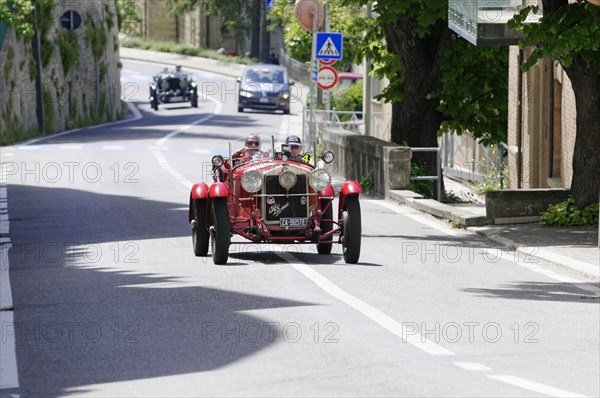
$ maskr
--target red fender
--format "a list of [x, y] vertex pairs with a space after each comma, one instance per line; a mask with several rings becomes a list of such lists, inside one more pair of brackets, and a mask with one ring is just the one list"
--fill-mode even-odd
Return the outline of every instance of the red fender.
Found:
[[362, 192], [362, 188], [358, 182], [351, 180], [344, 182], [341, 191], [339, 198], [338, 211], [338, 217], [340, 221], [345, 207], [345, 198], [350, 195], [358, 195]]
[[209, 194], [210, 198], [216, 198], [223, 197], [227, 198], [229, 193], [229, 189], [227, 184], [222, 182], [218, 182], [211, 185], [210, 188]]
[[353, 180], [349, 180], [344, 183], [341, 189], [341, 191], [342, 195], [357, 194], [362, 193], [362, 188], [359, 183]]
[[193, 185], [191, 192], [191, 198], [194, 199], [204, 199], [208, 198], [209, 188], [207, 184], [205, 183], [197, 183]]
[[335, 192], [332, 186], [330, 185], [324, 190], [319, 192], [319, 196], [324, 197], [333, 197], [335, 196]]

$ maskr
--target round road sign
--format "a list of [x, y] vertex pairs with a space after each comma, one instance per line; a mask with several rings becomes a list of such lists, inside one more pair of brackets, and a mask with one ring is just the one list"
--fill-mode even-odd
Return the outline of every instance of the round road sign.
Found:
[[332, 65], [337, 61], [334, 59], [319, 59], [319, 62], [323, 65]]
[[316, 28], [318, 29], [323, 24], [324, 20], [324, 7], [320, 4], [319, 0], [296, 0], [295, 5], [295, 12], [297, 21], [300, 26], [307, 31], [311, 32], [313, 28], [313, 18], [316, 17]]
[[319, 69], [317, 80], [317, 86], [324, 90], [328, 90], [334, 87], [337, 83], [338, 79], [338, 75], [335, 69], [330, 66], [324, 66]]

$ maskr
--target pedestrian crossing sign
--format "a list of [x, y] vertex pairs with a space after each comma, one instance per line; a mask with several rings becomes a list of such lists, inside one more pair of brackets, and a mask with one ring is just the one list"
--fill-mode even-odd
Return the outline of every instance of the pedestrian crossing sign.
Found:
[[342, 59], [343, 47], [343, 37], [341, 33], [331, 32], [317, 32], [316, 45], [316, 59], [334, 60], [338, 60]]

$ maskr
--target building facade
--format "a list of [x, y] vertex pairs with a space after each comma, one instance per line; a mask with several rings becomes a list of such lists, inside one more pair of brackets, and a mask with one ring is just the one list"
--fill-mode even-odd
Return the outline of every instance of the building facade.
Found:
[[576, 135], [576, 117], [575, 98], [572, 87], [566, 73], [558, 63], [551, 60], [541, 60], [527, 72], [520, 72], [520, 66], [533, 50], [529, 48], [521, 50], [515, 46], [510, 46], [509, 77], [508, 153], [509, 183], [510, 189], [557, 188], [569, 188], [572, 180], [572, 160]]

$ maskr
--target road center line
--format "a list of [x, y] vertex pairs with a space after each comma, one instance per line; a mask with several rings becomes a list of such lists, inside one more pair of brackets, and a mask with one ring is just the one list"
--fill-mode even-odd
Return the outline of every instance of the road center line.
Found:
[[509, 375], [488, 375], [487, 377], [507, 383], [516, 386], [532, 391], [546, 395], [556, 397], [586, 397], [586, 396], [542, 384], [518, 377]]
[[345, 291], [307, 265], [298, 261], [293, 255], [283, 251], [274, 252], [286, 261], [295, 269], [313, 282], [327, 293], [337, 299], [352, 307], [394, 334], [402, 338], [402, 341], [410, 344], [422, 350], [431, 355], [455, 355], [454, 353], [429, 340], [412, 330], [409, 331], [407, 327], [374, 307], [355, 297]]
[[196, 120], [192, 123], [188, 124], [181, 128], [168, 134], [157, 141], [155, 145], [160, 146], [164, 145], [168, 140], [181, 133], [187, 131], [191, 127], [203, 123], [208, 120], [221, 113], [222, 109], [222, 103], [213, 98], [209, 97], [202, 93], [202, 97], [207, 99], [215, 103], [215, 111], [211, 114]]
[[160, 167], [182, 184], [188, 189], [191, 189], [193, 185], [193, 182], [189, 181], [182, 175], [173, 168], [168, 162], [161, 151], [153, 150], [152, 152], [156, 159]]

